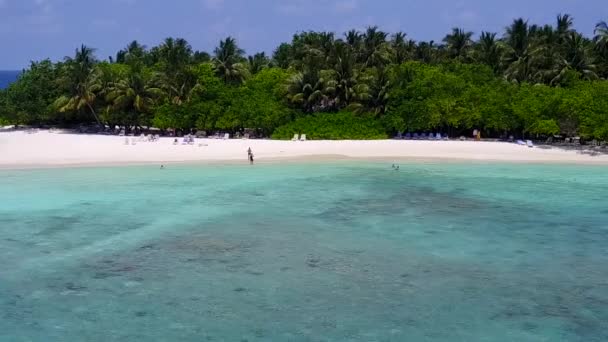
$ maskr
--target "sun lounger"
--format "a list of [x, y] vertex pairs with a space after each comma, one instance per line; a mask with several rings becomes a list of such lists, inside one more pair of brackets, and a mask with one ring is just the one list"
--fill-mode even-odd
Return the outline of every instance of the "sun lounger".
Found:
[[223, 138], [224, 140], [228, 140], [230, 138], [230, 134], [228, 133], [226, 133]]
[[300, 141], [306, 141], [307, 139], [306, 134], [302, 134], [300, 137]]
[[518, 140], [515, 142], [519, 145], [525, 146], [527, 144], [522, 140]]
[[527, 140], [526, 143], [527, 147], [532, 148], [534, 147], [534, 145], [532, 141], [531, 140]]
[[421, 141], [422, 140], [426, 140], [427, 138], [427, 137], [426, 133], [422, 133], [420, 136]]
[[294, 134], [294, 138], [293, 136], [292, 141], [298, 141], [299, 139], [299, 135], [298, 134]]
[[409, 133], [406, 133], [405, 138], [406, 140], [410, 140], [412, 138], [411, 133], [407, 132]]
[[396, 139], [403, 139], [403, 137], [402, 132], [399, 131], [395, 138]]
[[419, 137], [418, 133], [413, 133], [413, 138], [414, 140], [418, 140], [419, 138]]
[[436, 140], [441, 140], [442, 138], [442, 137], [441, 133], [436, 133]]

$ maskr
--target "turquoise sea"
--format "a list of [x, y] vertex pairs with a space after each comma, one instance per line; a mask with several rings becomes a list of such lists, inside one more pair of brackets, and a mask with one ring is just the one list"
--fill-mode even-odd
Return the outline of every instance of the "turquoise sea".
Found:
[[342, 163], [238, 166], [170, 166], [163, 171], [154, 166], [13, 171], [0, 171], [0, 341], [238, 341], [608, 341], [608, 167], [506, 164], [402, 164], [399, 172], [384, 163]]

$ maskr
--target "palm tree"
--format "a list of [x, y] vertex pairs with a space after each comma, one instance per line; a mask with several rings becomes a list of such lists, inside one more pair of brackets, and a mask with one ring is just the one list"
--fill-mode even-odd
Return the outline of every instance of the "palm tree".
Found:
[[158, 47], [157, 52], [159, 62], [163, 71], [168, 74], [173, 73], [178, 73], [184, 69], [191, 61], [193, 52], [191, 46], [185, 39], [179, 38], [166, 38], [162, 44]]
[[595, 42], [599, 45], [603, 45], [604, 47], [608, 47], [608, 23], [604, 21], [600, 21], [596, 26], [594, 32], [595, 36], [594, 38]]
[[328, 89], [325, 79], [321, 77], [319, 72], [298, 72], [289, 79], [286, 91], [288, 101], [294, 105], [298, 106], [306, 113], [310, 113], [328, 108], [331, 104], [327, 93], [331, 93], [333, 89]]
[[389, 98], [389, 93], [391, 84], [389, 74], [387, 68], [371, 68], [367, 70], [363, 79], [365, 87], [361, 87], [359, 95], [355, 102], [348, 107], [351, 110], [357, 113], [372, 113], [376, 116], [382, 116], [386, 111]]
[[94, 72], [94, 67], [97, 61], [94, 55], [95, 50], [83, 45], [76, 50], [75, 57], [65, 57], [65, 73], [60, 81], [67, 90], [67, 94], [60, 97], [55, 101], [55, 105], [59, 112], [79, 111], [88, 109], [99, 125], [101, 122], [94, 108], [97, 87]]
[[472, 38], [473, 32], [466, 32], [462, 29], [458, 28], [453, 28], [452, 33], [447, 35], [443, 40], [447, 45], [448, 52], [450, 57], [463, 61], [468, 57], [468, 53], [473, 44]]
[[530, 49], [531, 31], [536, 32], [537, 28], [530, 29], [527, 22], [520, 18], [514, 20], [512, 24], [506, 29], [506, 33], [503, 39], [505, 50], [502, 60], [505, 70], [505, 77], [510, 81], [519, 82], [530, 81], [535, 72], [533, 62], [533, 57]]
[[383, 66], [389, 63], [391, 53], [390, 48], [386, 41], [388, 34], [385, 32], [379, 30], [377, 26], [368, 27], [368, 28], [363, 36], [361, 59], [359, 61], [367, 67], [378, 66]]
[[477, 62], [485, 64], [491, 67], [495, 73], [499, 73], [498, 72], [500, 68], [500, 63], [502, 54], [502, 50], [501, 46], [496, 38], [497, 33], [482, 32], [479, 40], [476, 45], [475, 50], [474, 57]]
[[195, 51], [192, 58], [193, 63], [196, 64], [205, 63], [211, 61], [211, 57], [208, 52], [202, 51]]
[[415, 55], [416, 59], [424, 63], [433, 63], [437, 60], [438, 50], [435, 42], [431, 40], [432, 41], [426, 42], [421, 42], [416, 46]]
[[193, 87], [196, 81], [190, 66], [193, 61], [193, 51], [191, 46], [185, 39], [179, 38], [166, 38], [159, 46], [151, 49], [149, 59], [155, 63], [159, 72], [155, 77], [155, 84], [161, 85], [168, 96], [172, 99], [174, 103], [180, 104], [184, 102], [190, 89]]
[[555, 76], [551, 81], [552, 84], [558, 83], [566, 74], [566, 72], [570, 70], [575, 71], [581, 75], [583, 79], [590, 80], [597, 79], [596, 67], [590, 55], [589, 44], [582, 35], [576, 32], [569, 32], [565, 38], [562, 57], [557, 62], [553, 72]]
[[130, 43], [123, 49], [118, 52], [116, 58], [116, 63], [128, 64], [130, 63], [139, 62], [143, 60], [147, 52], [145, 46], [140, 44], [138, 41], [135, 40]]
[[516, 59], [526, 54], [529, 45], [530, 35], [527, 22], [520, 18], [514, 21], [506, 30], [506, 34], [504, 38], [506, 45], [509, 49], [509, 58]]
[[595, 37], [594, 35], [595, 50], [599, 60], [601, 61], [600, 67], [603, 77], [608, 77], [608, 23], [604, 21], [600, 21], [596, 26], [594, 31]]
[[391, 40], [392, 56], [392, 63], [397, 64], [401, 64], [408, 60], [412, 58], [415, 47], [415, 42], [411, 40], [406, 39], [407, 35], [402, 32], [398, 32], [393, 35]]
[[262, 53], [256, 53], [255, 55], [251, 56], [248, 57], [248, 62], [249, 72], [253, 75], [264, 69], [268, 67], [270, 63], [270, 59], [266, 56], [264, 52], [260, 52]]
[[149, 113], [156, 100], [162, 97], [164, 93], [161, 88], [154, 85], [149, 78], [144, 77], [142, 74], [136, 71], [132, 71], [124, 78], [119, 80], [110, 88], [106, 96], [107, 100], [112, 104], [114, 110], [122, 110], [135, 115], [134, 122], [142, 122], [147, 120], [142, 120], [141, 115]]
[[568, 14], [564, 14], [564, 15], [561, 14], [557, 16], [556, 32], [558, 36], [563, 37], [572, 31], [573, 23], [573, 17]]
[[359, 49], [363, 41], [363, 37], [359, 31], [353, 29], [345, 33], [344, 36], [346, 43], [349, 45], [356, 51]]
[[273, 53], [272, 60], [272, 65], [280, 68], [287, 69], [293, 61], [293, 55], [292, 46], [287, 43], [282, 43], [277, 47]]
[[231, 37], [227, 37], [225, 40], [221, 40], [218, 47], [214, 51], [215, 56], [214, 56], [213, 61], [217, 74], [227, 83], [242, 83], [247, 77], [249, 75], [248, 71], [242, 62], [244, 61], [243, 55], [246, 52], [238, 46], [235, 39]]
[[356, 59], [355, 52], [349, 44], [338, 40], [334, 45], [332, 53], [330, 57], [330, 68], [331, 81], [327, 82], [328, 89], [334, 93], [335, 105], [339, 108], [345, 107], [357, 96], [358, 82], [358, 72], [356, 69]]

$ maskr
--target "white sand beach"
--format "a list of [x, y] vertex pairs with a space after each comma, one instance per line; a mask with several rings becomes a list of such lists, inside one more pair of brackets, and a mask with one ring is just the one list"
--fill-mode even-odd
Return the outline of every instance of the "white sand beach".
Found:
[[532, 148], [504, 142], [383, 140], [375, 141], [307, 141], [239, 140], [196, 139], [194, 145], [182, 145], [181, 140], [177, 146], [173, 144], [174, 138], [162, 138], [156, 142], [138, 142], [134, 145], [125, 145], [125, 137], [96, 135], [82, 135], [41, 130], [33, 134], [22, 131], [0, 132], [0, 168], [17, 168], [157, 163], [164, 164], [183, 162], [238, 162], [247, 163], [247, 149], [251, 147], [257, 162], [360, 158], [393, 161], [409, 159], [430, 160], [446, 160], [525, 162], [556, 163], [598, 164], [608, 165], [608, 155], [602, 154], [593, 156], [579, 151], [569, 151], [557, 148], [536, 147]]

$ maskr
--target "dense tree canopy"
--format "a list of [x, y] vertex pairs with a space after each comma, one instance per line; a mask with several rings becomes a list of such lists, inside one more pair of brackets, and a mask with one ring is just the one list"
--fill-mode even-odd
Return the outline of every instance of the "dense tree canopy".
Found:
[[[97, 59], [94, 49], [83, 45], [73, 55], [56, 64], [48, 60], [32, 63], [16, 82], [0, 93], [0, 123], [73, 125], [97, 123], [101, 127], [120, 126], [128, 130], [152, 126], [162, 129], [192, 129], [236, 132], [247, 128], [280, 138], [290, 137], [290, 130], [310, 129], [309, 137], [352, 138], [382, 137], [398, 132], [432, 131], [459, 135], [478, 127], [490, 136], [536, 136], [557, 134], [578, 135], [589, 138], [608, 139], [608, 28], [604, 20], [595, 25], [594, 37], [586, 37], [573, 29], [573, 18], [566, 14], [557, 17], [554, 25], [536, 25], [520, 18], [515, 20], [501, 33], [481, 32], [477, 35], [460, 28], [453, 28], [440, 43], [412, 40], [404, 31], [391, 34], [374, 25], [362, 32], [351, 30], [343, 34], [309, 31], [296, 33], [291, 42], [280, 44], [271, 56], [263, 52], [247, 55], [232, 36], [220, 41], [212, 53], [197, 51], [183, 38], [168, 38], [150, 49], [134, 40], [106, 61]], [[351, 127], [338, 133], [340, 125]], [[373, 130], [368, 134], [360, 133], [365, 129]]]

